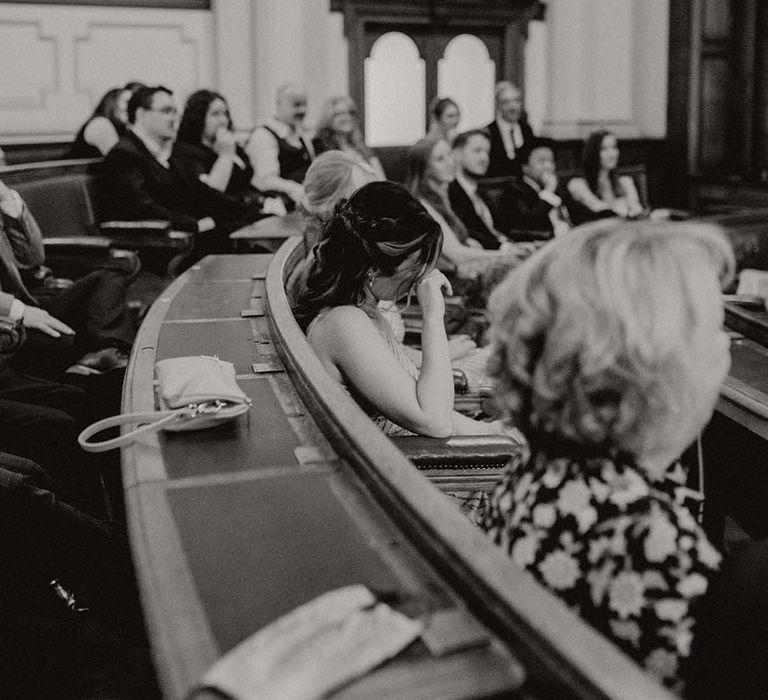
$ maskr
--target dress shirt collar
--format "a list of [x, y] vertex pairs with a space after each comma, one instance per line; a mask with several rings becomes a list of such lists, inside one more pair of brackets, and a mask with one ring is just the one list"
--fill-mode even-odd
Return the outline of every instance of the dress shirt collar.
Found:
[[523, 175], [523, 181], [527, 184], [538, 193], [542, 191], [542, 186], [538, 182], [526, 175]]
[[476, 181], [467, 177], [460, 168], [456, 175], [456, 179], [458, 183], [471, 199], [477, 195], [478, 185]]
[[275, 132], [278, 136], [280, 138], [288, 140], [299, 138], [303, 140], [307, 140], [308, 132], [302, 128], [296, 129], [295, 127], [277, 119], [274, 118], [267, 123], [267, 126]]
[[150, 153], [163, 167], [168, 168], [173, 142], [169, 142], [166, 146], [162, 146], [155, 140], [150, 137], [146, 132], [136, 125], [130, 125], [130, 129], [144, 145]]
[[516, 135], [521, 132], [521, 130], [519, 122], [510, 122], [503, 118], [501, 114], [497, 113], [496, 118], [496, 123], [499, 129], [503, 133], [508, 133]]

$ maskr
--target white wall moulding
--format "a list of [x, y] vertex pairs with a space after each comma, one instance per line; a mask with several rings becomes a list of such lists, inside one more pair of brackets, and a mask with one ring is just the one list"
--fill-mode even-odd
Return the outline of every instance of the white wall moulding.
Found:
[[553, 138], [583, 138], [585, 130], [605, 126], [624, 138], [641, 137], [663, 138], [666, 131], [668, 26], [669, 0], [550, 0], [547, 11], [547, 107], [542, 131]]
[[215, 86], [213, 66], [215, 62], [211, 12], [203, 10], [144, 9], [116, 7], [38, 5], [29, 3], [0, 4], [0, 118], [2, 142], [32, 142], [47, 134], [65, 140], [73, 135], [105, 92], [130, 80], [166, 85], [173, 90], [181, 104], [191, 91], [202, 86]]
[[[124, 84], [126, 79], [167, 85], [176, 91], [178, 101], [204, 83], [203, 73], [207, 72], [202, 64], [201, 54], [204, 50], [205, 38], [187, 34], [182, 24], [112, 23], [88, 23], [85, 35], [76, 37], [74, 47], [76, 92], [89, 95], [91, 102], [96, 102], [109, 86]], [[120, 62], [104, 62], [103, 58], [111, 53], [121, 56]]]
[[58, 45], [56, 38], [45, 34], [41, 21], [32, 20], [15, 23], [0, 22], [0, 65], [4, 67], [0, 72], [0, 110], [11, 110], [28, 113], [44, 109], [48, 95], [59, 90]]
[[17, 4], [73, 5], [82, 6], [125, 7], [137, 7], [161, 9], [179, 9], [208, 10], [211, 6], [211, 0], [78, 0], [12, 0]]

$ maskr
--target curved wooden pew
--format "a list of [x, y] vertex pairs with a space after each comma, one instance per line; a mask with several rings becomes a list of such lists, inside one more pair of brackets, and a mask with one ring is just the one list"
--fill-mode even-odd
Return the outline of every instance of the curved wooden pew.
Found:
[[[658, 698], [670, 695], [622, 654], [516, 566], [448, 502], [406, 458], [393, 441], [384, 436], [342, 388], [326, 373], [291, 313], [285, 293], [285, 282], [304, 253], [299, 240], [288, 240], [277, 253], [269, 269], [266, 286], [268, 317], [275, 346], [297, 391], [333, 447], [361, 477], [379, 502], [420, 550], [464, 596], [464, 600], [524, 662], [528, 678], [527, 688], [534, 696], [575, 697]], [[437, 441], [438, 454], [445, 445]], [[427, 448], [419, 447], [423, 457]]]
[[326, 590], [357, 582], [383, 593], [405, 614], [425, 619], [432, 629], [431, 646], [420, 640], [399, 657], [336, 693], [337, 698], [483, 698], [496, 696], [666, 698], [664, 690], [521, 571], [485, 539], [334, 384], [322, 379], [285, 301], [281, 280], [290, 244], [273, 259], [267, 255], [211, 256], [181, 275], [152, 306], [139, 333], [126, 374], [123, 411], [147, 410], [156, 406], [153, 370], [156, 360], [180, 355], [215, 354], [234, 363], [240, 385], [255, 401], [247, 416], [210, 430], [145, 437], [122, 451], [123, 477], [132, 549], [159, 678], [166, 698], [184, 698], [214, 660], [256, 630]]

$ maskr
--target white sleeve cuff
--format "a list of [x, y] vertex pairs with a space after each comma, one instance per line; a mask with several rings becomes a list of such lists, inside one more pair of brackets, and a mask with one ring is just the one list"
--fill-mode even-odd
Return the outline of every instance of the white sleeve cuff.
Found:
[[9, 317], [13, 322], [20, 320], [24, 315], [26, 309], [26, 305], [18, 299], [14, 299], [11, 305], [9, 313]]

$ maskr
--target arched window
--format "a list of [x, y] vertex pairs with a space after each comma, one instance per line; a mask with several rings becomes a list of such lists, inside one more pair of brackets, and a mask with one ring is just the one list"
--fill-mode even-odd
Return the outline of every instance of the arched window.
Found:
[[365, 96], [365, 132], [368, 143], [373, 146], [384, 146], [414, 142], [423, 135], [425, 118], [424, 96], [425, 92], [425, 63], [412, 39], [400, 32], [388, 32], [375, 40], [370, 57], [365, 59], [364, 74]]
[[331, 10], [344, 13], [344, 29], [348, 42], [349, 91], [361, 109], [367, 140], [373, 146], [404, 146], [412, 143], [424, 134], [427, 123], [427, 106], [437, 95], [447, 95], [457, 100], [463, 112], [462, 128], [488, 123], [493, 117], [493, 83], [502, 79], [512, 80], [524, 88], [524, 51], [529, 22], [535, 18], [541, 19], [545, 5], [539, 0], [410, 0], [406, 3], [394, 3], [390, 0], [330, 0]]
[[492, 121], [494, 113], [494, 103], [493, 99], [496, 67], [489, 54], [486, 44], [477, 36], [470, 34], [462, 34], [451, 39], [438, 63], [438, 95], [452, 97], [460, 107], [462, 118], [459, 126], [460, 130], [482, 126]]

